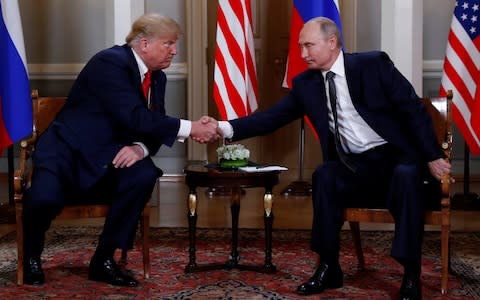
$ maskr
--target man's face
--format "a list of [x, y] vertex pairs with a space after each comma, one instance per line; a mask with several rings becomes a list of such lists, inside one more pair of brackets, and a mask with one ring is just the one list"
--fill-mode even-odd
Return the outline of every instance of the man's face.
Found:
[[142, 40], [142, 50], [143, 54], [142, 58], [149, 69], [153, 71], [155, 70], [164, 69], [169, 67], [174, 57], [177, 53], [176, 45], [177, 41], [177, 36], [172, 36], [164, 38], [154, 38]]
[[302, 29], [299, 35], [299, 45], [302, 59], [305, 61], [309, 69], [318, 69], [324, 71], [329, 70], [335, 61], [339, 52], [337, 45], [337, 40], [334, 35], [327, 37], [321, 32], [318, 24], [314, 23], [307, 23]]

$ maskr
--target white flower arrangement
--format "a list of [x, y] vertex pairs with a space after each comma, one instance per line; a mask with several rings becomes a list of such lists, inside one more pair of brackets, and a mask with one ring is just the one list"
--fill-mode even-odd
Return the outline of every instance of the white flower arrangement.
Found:
[[244, 145], [240, 144], [228, 144], [230, 145], [225, 145], [220, 147], [216, 150], [218, 157], [219, 160], [246, 160], [250, 157], [250, 152]]

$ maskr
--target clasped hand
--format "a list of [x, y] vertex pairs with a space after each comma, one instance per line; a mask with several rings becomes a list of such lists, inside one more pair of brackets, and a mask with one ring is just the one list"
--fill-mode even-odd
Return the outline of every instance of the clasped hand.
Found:
[[[435, 160], [428, 163], [428, 165], [431, 175], [435, 178], [441, 182], [443, 182], [444, 177], [445, 175], [449, 175], [451, 172], [451, 164], [446, 160], [442, 158], [440, 158]], [[449, 179], [450, 183], [454, 183], [455, 181], [453, 177], [449, 176], [448, 177], [448, 181]]]
[[198, 121], [192, 121], [192, 126], [190, 136], [197, 142], [202, 143], [206, 143], [215, 141], [220, 138], [219, 129], [217, 120], [211, 117], [207, 116], [202, 116]]
[[112, 162], [113, 166], [116, 168], [120, 168], [129, 167], [136, 163], [138, 161], [142, 160], [144, 157], [144, 153], [142, 148], [138, 145], [132, 145], [130, 146], [124, 146], [116, 155]]

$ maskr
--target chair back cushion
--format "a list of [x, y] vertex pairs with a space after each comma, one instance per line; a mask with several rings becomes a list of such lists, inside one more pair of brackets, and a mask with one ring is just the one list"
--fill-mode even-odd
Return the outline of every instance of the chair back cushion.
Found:
[[56, 115], [61, 109], [65, 103], [66, 99], [65, 97], [39, 97], [38, 92], [34, 91], [32, 95], [33, 114], [34, 130], [40, 135], [49, 125], [54, 119]]

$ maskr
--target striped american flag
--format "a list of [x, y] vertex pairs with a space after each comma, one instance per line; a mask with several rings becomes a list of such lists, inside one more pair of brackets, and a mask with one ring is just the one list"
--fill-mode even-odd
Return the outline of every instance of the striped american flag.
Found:
[[251, 5], [249, 0], [219, 0], [217, 15], [216, 47], [214, 73], [214, 85], [213, 96], [216, 103], [222, 120], [229, 120], [248, 115], [257, 109], [257, 82], [255, 62], [255, 54], [252, 24]]
[[480, 40], [479, 38], [480, 26], [479, 22], [480, 0], [465, 0], [456, 2], [449, 35], [448, 40], [440, 89], [440, 95], [444, 96], [450, 88], [453, 92], [452, 118], [461, 132], [472, 154], [480, 155], [480, 89], [478, 89], [480, 82], [480, 75], [479, 71], [480, 65]]

